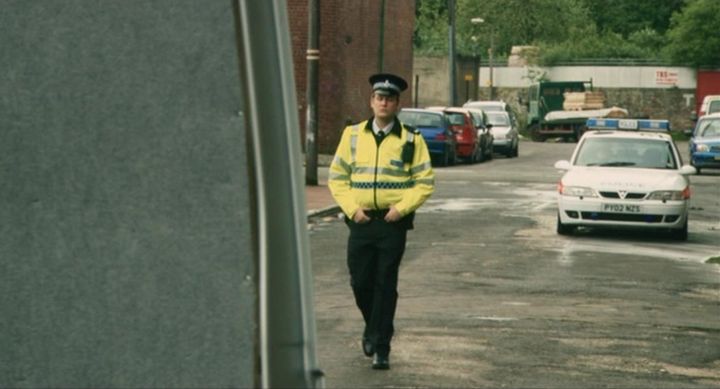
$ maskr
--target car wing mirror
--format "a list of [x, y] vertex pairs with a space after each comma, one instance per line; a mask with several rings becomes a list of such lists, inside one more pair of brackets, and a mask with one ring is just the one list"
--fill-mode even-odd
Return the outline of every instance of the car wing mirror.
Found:
[[692, 175], [697, 174], [697, 172], [696, 168], [690, 165], [683, 165], [679, 171], [681, 175]]
[[561, 170], [569, 170], [571, 167], [571, 165], [569, 161], [565, 160], [559, 160], [561, 161], [557, 161], [554, 165], [555, 168]]

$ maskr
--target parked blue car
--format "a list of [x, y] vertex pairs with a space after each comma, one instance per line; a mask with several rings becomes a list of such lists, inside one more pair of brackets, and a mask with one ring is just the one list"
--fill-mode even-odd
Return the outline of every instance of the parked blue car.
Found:
[[405, 108], [397, 115], [400, 121], [405, 124], [413, 127], [420, 131], [428, 147], [433, 162], [441, 166], [454, 165], [457, 157], [456, 150], [456, 142], [455, 137], [450, 128], [450, 124], [447, 118], [442, 112], [423, 109]]
[[691, 165], [694, 166], [699, 174], [703, 168], [715, 168], [720, 169], [720, 112], [703, 116], [698, 120], [689, 143]]

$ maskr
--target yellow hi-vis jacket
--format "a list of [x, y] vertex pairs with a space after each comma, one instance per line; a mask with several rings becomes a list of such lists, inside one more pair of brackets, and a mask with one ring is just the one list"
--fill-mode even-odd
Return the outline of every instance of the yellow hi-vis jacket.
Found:
[[[328, 186], [337, 203], [348, 217], [352, 218], [359, 208], [379, 210], [394, 206], [402, 216], [406, 216], [421, 206], [434, 190], [434, 175], [427, 146], [421, 135], [406, 127], [396, 118], [392, 129], [378, 146], [373, 133], [371, 119], [345, 128], [329, 171]], [[403, 163], [402, 152], [406, 142], [414, 143], [414, 151], [411, 163]]]

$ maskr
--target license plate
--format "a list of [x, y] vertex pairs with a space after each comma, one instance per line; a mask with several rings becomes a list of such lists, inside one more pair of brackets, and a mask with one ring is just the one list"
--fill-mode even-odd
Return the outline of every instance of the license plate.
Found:
[[628, 213], [640, 213], [640, 206], [631, 204], [603, 204], [603, 212]]
[[620, 119], [618, 122], [618, 127], [621, 129], [637, 129], [638, 125], [636, 120], [628, 120]]

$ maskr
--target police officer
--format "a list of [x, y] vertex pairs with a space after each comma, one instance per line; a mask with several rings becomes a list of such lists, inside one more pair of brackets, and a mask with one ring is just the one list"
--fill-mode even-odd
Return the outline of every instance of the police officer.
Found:
[[434, 191], [434, 176], [427, 147], [421, 135], [413, 129], [402, 124], [398, 119], [400, 93], [408, 87], [406, 81], [394, 74], [375, 74], [368, 79], [373, 88], [369, 103], [374, 115], [369, 119], [345, 128], [329, 171], [328, 187], [344, 213], [350, 230], [347, 252], [347, 260], [352, 288], [356, 303], [364, 318], [365, 326], [362, 338], [362, 348], [365, 355], [373, 358], [372, 369], [389, 369], [390, 342], [394, 331], [393, 322], [396, 309], [398, 270], [405, 249], [407, 230], [413, 228], [414, 212]]

